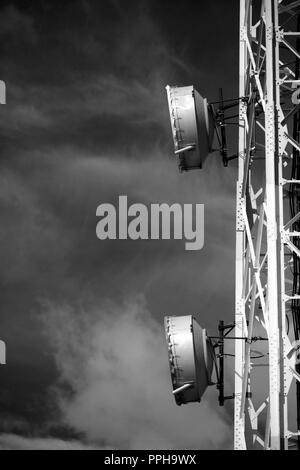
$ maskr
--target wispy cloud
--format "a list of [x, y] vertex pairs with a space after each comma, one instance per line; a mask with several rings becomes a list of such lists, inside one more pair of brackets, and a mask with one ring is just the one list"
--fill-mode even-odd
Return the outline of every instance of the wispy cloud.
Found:
[[[226, 416], [217, 411], [210, 391], [201, 406], [176, 407], [171, 396], [169, 374], [162, 324], [163, 313], [184, 314], [199, 311], [204, 323], [215, 327], [217, 314], [231, 315], [233, 279], [228, 275], [230, 263], [233, 271], [234, 229], [234, 178], [232, 169], [222, 173], [214, 155], [203, 172], [179, 175], [173, 156], [165, 90], [166, 83], [190, 83], [191, 76], [208, 78], [207, 68], [192, 65], [195, 51], [186, 49], [174, 41], [175, 27], [172, 22], [166, 42], [164, 26], [150, 12], [151, 1], [122, 2], [117, 0], [98, 2], [78, 0], [64, 5], [58, 12], [52, 1], [35, 2], [27, 12], [14, 6], [1, 9], [0, 30], [6, 39], [2, 59], [3, 77], [7, 82], [7, 105], [0, 108], [1, 138], [5, 151], [0, 164], [0, 206], [2, 217], [0, 234], [1, 282], [3, 305], [1, 317], [1, 333], [6, 335], [10, 361], [0, 398], [1, 412], [2, 446], [17, 448], [52, 446], [89, 446], [196, 448], [226, 447], [231, 438]], [[177, 242], [100, 242], [95, 236], [96, 208], [101, 202], [116, 202], [119, 194], [128, 194], [129, 203], [175, 202], [186, 203], [197, 202], [205, 204], [205, 245], [202, 251], [192, 256]], [[36, 437], [52, 435], [52, 416], [47, 407], [54, 409], [58, 402], [66, 425], [85, 436], [84, 444]], [[147, 299], [121, 303], [138, 292]], [[44, 317], [44, 337], [38, 319], [40, 311]], [[203, 53], [210, 62], [210, 55], [204, 46]], [[32, 391], [35, 386], [39, 399], [33, 398]], [[53, 355], [56, 359], [57, 371], [53, 371]], [[72, 394], [66, 395], [64, 389], [72, 390]]]
[[83, 433], [89, 442], [125, 449], [148, 449], [222, 448], [230, 445], [231, 437], [230, 428], [208, 396], [204, 398], [203, 403], [184, 407], [177, 407], [172, 397], [165, 341], [161, 324], [155, 321], [146, 307], [143, 297], [140, 296], [121, 305], [103, 301], [88, 310], [67, 306], [45, 305], [44, 318], [47, 333], [53, 343], [54, 352], [62, 383], [71, 387], [72, 393], [65, 393], [57, 389], [64, 421], [79, 432]]

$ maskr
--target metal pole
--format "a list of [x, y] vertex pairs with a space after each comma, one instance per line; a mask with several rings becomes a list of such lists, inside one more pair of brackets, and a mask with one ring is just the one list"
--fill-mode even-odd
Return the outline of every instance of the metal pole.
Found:
[[[246, 106], [244, 102], [240, 100], [239, 105], [239, 145], [238, 168], [238, 176], [236, 202], [236, 250], [235, 273], [235, 336], [246, 336], [245, 313], [243, 295], [244, 256], [245, 240], [245, 228], [242, 213], [242, 188], [244, 176], [244, 162], [243, 158], [245, 147], [245, 141], [246, 137], [245, 130], [245, 122]], [[245, 435], [245, 418], [241, 408], [242, 387], [243, 383], [243, 370], [245, 350], [245, 344], [243, 341], [235, 340], [235, 354], [234, 377], [235, 383], [234, 406], [234, 450], [242, 450], [246, 448]], [[246, 6], [247, 0], [240, 0], [240, 30], [239, 53], [239, 97], [245, 96], [246, 71], [247, 63], [247, 55], [246, 46], [243, 35], [246, 18]]]
[[219, 404], [220, 406], [224, 406], [224, 321], [220, 321], [219, 324], [219, 382], [218, 386], [219, 390]]
[[275, 95], [274, 84], [275, 39], [274, 36], [274, 4], [278, 0], [266, 0], [265, 5], [266, 35], [266, 91], [265, 130], [265, 146], [266, 203], [267, 233], [268, 265], [268, 269], [267, 314], [269, 318], [269, 401], [271, 421], [270, 426], [270, 441], [271, 449], [276, 450], [280, 450], [280, 423], [279, 400], [280, 386], [279, 363], [280, 358], [279, 353], [279, 325], [278, 321], [280, 305], [279, 287], [281, 288], [278, 282], [278, 250], [277, 237], [278, 231], [276, 215], [277, 216], [275, 185], [275, 142], [276, 138], [275, 129], [275, 106], [274, 99]]

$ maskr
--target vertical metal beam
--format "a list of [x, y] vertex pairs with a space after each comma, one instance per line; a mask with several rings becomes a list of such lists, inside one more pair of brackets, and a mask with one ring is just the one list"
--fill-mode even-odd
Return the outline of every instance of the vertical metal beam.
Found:
[[[246, 107], [244, 102], [240, 100], [239, 111], [239, 148], [238, 165], [237, 200], [236, 223], [236, 250], [235, 273], [235, 333], [236, 337], [241, 337], [245, 336], [245, 318], [243, 294], [244, 254], [245, 244], [245, 227], [243, 217], [242, 206], [243, 202], [242, 197], [242, 190], [244, 175], [244, 155], [246, 144], [245, 117]], [[243, 384], [243, 373], [245, 354], [245, 346], [243, 341], [235, 340], [235, 387], [234, 410], [234, 450], [242, 450], [246, 448], [245, 435], [245, 418], [244, 413], [241, 408]], [[239, 53], [239, 97], [245, 96], [246, 73], [247, 63], [247, 48], [244, 36], [244, 30], [246, 22], [246, 13], [250, 7], [249, 0], [240, 0], [240, 30]]]
[[285, 292], [285, 261], [284, 256], [285, 250], [283, 234], [284, 220], [283, 194], [282, 175], [283, 162], [279, 144], [280, 128], [281, 127], [280, 120], [280, 71], [279, 66], [280, 58], [279, 49], [280, 43], [278, 9], [278, 2], [274, 1], [274, 44], [275, 48], [274, 61], [274, 97], [275, 135], [276, 139], [275, 144], [275, 161], [277, 168], [275, 168], [277, 200], [278, 210], [277, 224], [278, 266], [279, 283], [278, 288], [279, 314], [278, 318], [279, 336], [279, 385], [280, 389], [279, 394], [279, 408], [280, 430], [280, 450], [288, 450], [288, 441], [287, 437], [288, 427], [288, 399], [286, 391], [286, 384], [284, 379], [286, 372], [287, 363], [286, 358], [287, 354], [286, 349], [286, 315], [285, 300], [284, 296]]
[[277, 235], [278, 235], [276, 198], [275, 163], [276, 157], [275, 146], [275, 142], [277, 134], [275, 131], [275, 100], [276, 94], [274, 88], [275, 77], [274, 72], [275, 50], [274, 7], [277, 0], [265, 0], [265, 7], [266, 33], [266, 100], [265, 123], [265, 164], [266, 186], [266, 206], [267, 228], [268, 270], [267, 306], [269, 319], [269, 381], [270, 431], [270, 446], [272, 450], [280, 450], [280, 408], [279, 404], [280, 384], [280, 375], [279, 364], [280, 360], [279, 347], [279, 324], [278, 320], [281, 307], [280, 301], [279, 290], [281, 286], [278, 281], [280, 274], [278, 271], [278, 255], [279, 257]]

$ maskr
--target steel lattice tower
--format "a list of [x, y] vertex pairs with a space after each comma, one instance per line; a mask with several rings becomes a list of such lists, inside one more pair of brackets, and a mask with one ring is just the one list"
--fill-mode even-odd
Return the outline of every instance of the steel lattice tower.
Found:
[[[299, 389], [300, 377], [297, 359], [299, 344], [300, 302], [300, 202], [300, 122], [299, 61], [299, 25], [300, 1], [287, 2], [275, 0], [240, 0], [240, 45], [239, 86], [239, 132], [236, 235], [236, 267], [235, 326], [236, 337], [247, 337], [246, 341], [235, 339], [235, 382], [234, 443], [235, 449], [287, 449], [292, 440], [299, 440]], [[298, 420], [294, 419], [297, 406]], [[255, 343], [257, 338], [265, 340]]]

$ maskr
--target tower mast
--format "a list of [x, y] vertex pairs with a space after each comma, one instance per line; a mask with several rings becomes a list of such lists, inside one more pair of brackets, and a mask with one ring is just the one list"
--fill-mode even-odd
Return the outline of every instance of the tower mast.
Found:
[[[240, 37], [239, 92], [241, 98], [239, 112], [239, 143], [236, 224], [236, 278], [235, 315], [236, 337], [247, 337], [246, 341], [235, 340], [235, 386], [234, 449], [258, 448], [271, 449], [287, 449], [289, 439], [299, 435], [298, 425], [289, 421], [289, 407], [295, 394], [290, 393], [294, 382], [300, 379], [296, 364], [299, 313], [289, 305], [299, 301], [299, 280], [295, 279], [294, 263], [300, 252], [295, 241], [300, 235], [294, 227], [300, 217], [299, 206], [292, 218], [288, 201], [291, 197], [291, 188], [300, 183], [288, 176], [299, 157], [299, 136], [290, 131], [300, 104], [291, 102], [296, 100], [294, 87], [299, 86], [300, 82], [295, 76], [295, 64], [300, 55], [292, 41], [299, 34], [295, 29], [295, 19], [300, 8], [299, 0], [287, 3], [276, 0], [262, 0], [253, 3], [249, 0], [240, 0]], [[257, 355], [253, 339], [257, 336], [264, 337], [266, 348]], [[261, 357], [265, 358], [264, 363], [256, 361]], [[293, 320], [294, 332], [290, 327]]]

